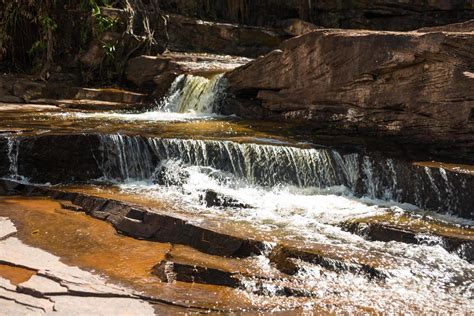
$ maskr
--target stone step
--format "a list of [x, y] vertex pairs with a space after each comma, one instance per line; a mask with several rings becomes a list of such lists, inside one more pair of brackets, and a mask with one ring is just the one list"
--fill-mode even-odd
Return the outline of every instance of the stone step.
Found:
[[465, 227], [444, 223], [430, 219], [420, 218], [407, 215], [397, 216], [393, 214], [386, 214], [386, 215], [363, 218], [352, 220], [344, 223], [340, 226], [345, 230], [364, 237], [369, 240], [387, 242], [393, 241], [411, 244], [439, 245], [451, 253], [457, 254], [461, 258], [471, 263], [474, 262], [474, 230], [470, 227]]
[[144, 55], [133, 58], [128, 62], [126, 70], [126, 78], [137, 86], [144, 86], [156, 84], [166, 86], [159, 88], [167, 89], [176, 76], [183, 74], [209, 76], [214, 74], [227, 72], [246, 64], [252, 60], [242, 57], [217, 55], [202, 53], [188, 53], [170, 52], [156, 56], [150, 56]]
[[92, 88], [80, 87], [63, 84], [59, 82], [49, 82], [37, 81], [33, 77], [23, 76], [4, 75], [0, 77], [0, 102], [9, 103], [51, 104], [70, 108], [100, 110], [138, 109], [143, 106], [147, 96], [148, 95], [117, 88]]
[[31, 104], [48, 104], [55, 105], [61, 108], [68, 109], [78, 110], [93, 111], [110, 111], [133, 110], [141, 110], [147, 107], [149, 104], [138, 102], [140, 103], [131, 103], [119, 102], [107, 101], [91, 99], [44, 99], [40, 98], [42, 99], [30, 100]]
[[76, 94], [73, 99], [78, 100], [92, 100], [112, 102], [121, 103], [141, 103], [145, 100], [146, 96], [145, 94], [138, 93], [120, 89], [112, 88], [79, 88]]

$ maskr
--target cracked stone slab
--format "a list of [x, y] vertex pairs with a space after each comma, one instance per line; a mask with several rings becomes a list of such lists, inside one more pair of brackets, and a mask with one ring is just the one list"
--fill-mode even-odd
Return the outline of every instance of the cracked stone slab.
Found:
[[[3, 306], [3, 301], [12, 301], [19, 305], [29, 307], [34, 309], [38, 309], [44, 312], [52, 312], [54, 309], [54, 303], [48, 299], [40, 298], [35, 297], [27, 294], [24, 294], [0, 288], [0, 299]], [[0, 309], [1, 312], [1, 306]]]
[[0, 315], [6, 315], [25, 316], [29, 316], [44, 315], [43, 311], [36, 308], [28, 307], [29, 306], [20, 305], [13, 301], [9, 300], [1, 299], [0, 297]]
[[84, 315], [101, 315], [105, 316], [116, 315], [155, 315], [153, 307], [146, 302], [140, 300], [128, 298], [114, 298], [92, 297], [70, 296], [54, 296], [53, 299], [55, 303], [55, 311], [54, 315], [62, 315], [66, 316], [79, 314]]
[[106, 284], [105, 280], [101, 277], [75, 267], [68, 266], [61, 262], [59, 258], [42, 250], [25, 245], [18, 239], [13, 237], [0, 242], [0, 261], [6, 262], [14, 265], [28, 268], [38, 270], [38, 274], [42, 275], [51, 279], [60, 281], [62, 285], [67, 287], [71, 291], [98, 294], [110, 294], [124, 296], [132, 296], [133, 293], [111, 284]]
[[2, 240], [7, 238], [10, 236], [11, 236], [17, 232], [17, 230], [15, 226], [9, 219], [2, 217], [0, 217], [0, 240]]
[[14, 266], [38, 270], [37, 274], [16, 287], [8, 280], [0, 277], [0, 315], [41, 315], [45, 314], [66, 315], [154, 315], [154, 310], [151, 304], [138, 298], [134, 291], [111, 284], [108, 284], [106, 279], [75, 267], [62, 263], [59, 258], [43, 250], [26, 245], [17, 238], [8, 236], [16, 232], [16, 228], [11, 221], [5, 218], [0, 218], [0, 236], [5, 236], [0, 242], [0, 262]]
[[26, 282], [22, 283], [18, 286], [22, 291], [26, 291], [39, 293], [43, 295], [58, 294], [67, 294], [68, 288], [64, 286], [57, 282], [45, 277], [37, 275], [35, 275]]

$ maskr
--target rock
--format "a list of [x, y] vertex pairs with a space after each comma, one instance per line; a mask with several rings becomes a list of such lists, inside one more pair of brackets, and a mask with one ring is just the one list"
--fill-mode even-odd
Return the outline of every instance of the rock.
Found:
[[126, 78], [137, 86], [141, 86], [146, 84], [150, 84], [153, 82], [153, 78], [157, 75], [172, 70], [170, 64], [170, 59], [166, 57], [158, 56], [141, 56], [130, 59], [127, 65], [126, 72]]
[[24, 100], [24, 101], [28, 102], [34, 99], [40, 98], [43, 94], [43, 89], [45, 88], [45, 84], [43, 83], [36, 82], [25, 80], [19, 80], [14, 84], [13, 89], [13, 94], [17, 97]]
[[[64, 314], [98, 314], [137, 313], [145, 315], [154, 315], [153, 309], [149, 303], [142, 300], [140, 295], [129, 289], [107, 283], [106, 279], [75, 267], [69, 266], [61, 262], [60, 258], [42, 250], [25, 245], [18, 238], [12, 237], [0, 241], [0, 261], [9, 265], [33, 270], [37, 273], [18, 286], [14, 286], [0, 276], [0, 313], [8, 313], [12, 311], [16, 314], [27, 307], [28, 313], [49, 314], [56, 312]], [[0, 221], [0, 232], [9, 223]], [[15, 304], [7, 304], [12, 301]]]
[[471, 263], [474, 261], [474, 240], [468, 236], [464, 237], [458, 236], [447, 236], [442, 233], [430, 232], [426, 232], [422, 230], [417, 231], [411, 228], [378, 221], [375, 217], [374, 219], [366, 218], [368, 219], [357, 220], [342, 224], [344, 230], [363, 236], [370, 240], [377, 241], [388, 242], [393, 241], [411, 244], [419, 244], [438, 245], [444, 248], [449, 252], [457, 254], [460, 257]]
[[277, 30], [266, 28], [248, 26], [205, 21], [195, 19], [179, 15], [172, 14], [167, 16], [167, 27], [168, 49], [177, 51], [200, 52], [227, 55], [233, 55], [249, 57], [256, 57], [265, 54], [274, 49], [283, 41], [290, 37], [285, 34], [280, 34]]
[[63, 209], [70, 210], [74, 211], [79, 212], [83, 211], [82, 207], [76, 205], [69, 201], [60, 201], [59, 203]]
[[[73, 80], [63, 79], [59, 78], [55, 81], [51, 80], [47, 82], [39, 81], [35, 81], [32, 77], [16, 75], [0, 75], [0, 102], [13, 103], [26, 103], [42, 105], [55, 105], [68, 108], [91, 110], [134, 110], [146, 107], [145, 103], [147, 95], [117, 88], [86, 88], [76, 87]], [[1, 93], [4, 90], [5, 94]]]
[[84, 65], [91, 68], [96, 68], [100, 66], [104, 60], [106, 56], [106, 52], [104, 48], [104, 44], [112, 44], [116, 43], [121, 39], [122, 35], [118, 33], [112, 32], [105, 32], [97, 39], [95, 39], [90, 42], [89, 48], [80, 58], [80, 62]]
[[28, 174], [28, 178], [32, 181], [38, 183], [53, 183], [81, 181], [87, 181], [101, 176], [102, 174], [98, 167], [96, 157], [100, 156], [99, 149], [100, 145], [98, 137], [92, 135], [84, 137], [78, 137], [74, 135], [59, 135], [57, 136], [51, 136], [30, 138], [20, 142], [19, 149], [19, 161], [18, 172], [22, 175]]
[[300, 249], [294, 247], [280, 246], [273, 248], [269, 256], [270, 262], [274, 264], [276, 268], [285, 273], [291, 275], [296, 274], [300, 269], [300, 265], [296, 259], [313, 264], [315, 264], [332, 271], [346, 271], [357, 274], [364, 274], [370, 279], [383, 279], [387, 276], [380, 270], [367, 264], [358, 264], [345, 261], [341, 259], [326, 255], [322, 252], [316, 250]]
[[29, 295], [6, 290], [0, 287], [0, 312], [2, 312], [2, 306], [4, 300], [10, 301], [14, 301], [18, 305], [33, 308], [33, 310], [42, 311], [48, 313], [53, 313], [54, 303], [47, 299], [39, 298]]
[[311, 126], [315, 130], [350, 135], [386, 137], [403, 144], [427, 145], [432, 153], [458, 159], [463, 158], [472, 162], [474, 155], [474, 73], [471, 67], [474, 63], [474, 35], [470, 33], [395, 33], [346, 30], [321, 30], [288, 40], [277, 50], [227, 74], [232, 95], [223, 107], [224, 114], [235, 114], [251, 118], [259, 117], [284, 121], [294, 121]]
[[276, 21], [272, 26], [291, 36], [299, 36], [322, 28], [311, 23], [304, 21], [300, 19], [288, 19], [284, 20]]
[[433, 27], [425, 27], [417, 30], [415, 31], [423, 33], [430, 32], [457, 32], [461, 33], [470, 32], [474, 32], [474, 19], [464, 22], [451, 24]]
[[16, 290], [21, 293], [22, 293], [38, 297], [43, 297], [47, 295], [55, 294], [56, 295], [60, 294], [64, 295], [68, 293], [68, 289], [59, 283], [48, 278], [42, 276], [34, 275], [27, 281], [18, 286]]
[[152, 273], [158, 276], [162, 282], [166, 282], [171, 283], [177, 281], [191, 283], [196, 283], [244, 289], [251, 290], [253, 294], [260, 295], [269, 295], [268, 290], [264, 287], [270, 285], [275, 289], [270, 295], [275, 296], [281, 296], [306, 297], [313, 296], [311, 292], [295, 287], [295, 285], [290, 283], [286, 286], [284, 280], [279, 280], [249, 276], [252, 281], [253, 285], [251, 289], [246, 287], [244, 277], [238, 274], [226, 271], [206, 267], [193, 264], [182, 263], [175, 260], [164, 260], [153, 268]]
[[10, 220], [6, 219], [7, 218], [0, 217], [0, 229], [1, 227], [0, 234], [0, 240], [3, 240], [8, 238], [14, 235], [15, 234], [17, 230], [15, 226]]
[[232, 257], [246, 257], [256, 254], [260, 254], [264, 248], [263, 242], [249, 238], [244, 238], [207, 229], [193, 224], [177, 216], [162, 214], [152, 210], [134, 206], [123, 202], [77, 193], [73, 193], [26, 184], [19, 184], [13, 181], [5, 180], [0, 180], [0, 195], [16, 195], [49, 197], [61, 201], [70, 201], [73, 205], [78, 206], [87, 214], [109, 222], [120, 232], [130, 236], [143, 239], [187, 245], [207, 254]]
[[12, 95], [6, 95], [4, 94], [2, 95], [0, 90], [0, 102], [9, 103], [23, 103], [24, 101], [23, 99]]
[[426, 26], [441, 25], [458, 22], [474, 18], [474, 3], [467, 1], [445, 0], [425, 1], [421, 0], [403, 1], [380, 0], [376, 1], [365, 1], [357, 0], [353, 1], [311, 0], [307, 1], [283, 0], [240, 1], [170, 0], [160, 4], [161, 10], [205, 19], [252, 25], [271, 25], [275, 21], [296, 18], [315, 23], [322, 26], [332, 28], [355, 28], [389, 30], [411, 30]]
[[165, 260], [153, 267], [152, 273], [156, 275], [164, 282], [169, 282], [178, 281], [192, 283], [198, 283], [232, 287], [238, 287], [240, 283], [239, 280], [234, 277], [232, 273], [210, 268], [202, 267], [195, 265], [187, 265]]
[[112, 102], [123, 103], [142, 103], [147, 95], [144, 94], [128, 91], [122, 89], [110, 88], [95, 89], [91, 88], [81, 88], [74, 97], [74, 99], [81, 100], [96, 100]]
[[247, 63], [252, 60], [247, 58], [206, 54], [174, 53], [166, 53], [166, 54], [155, 56], [148, 56], [144, 55], [133, 58], [128, 62], [126, 70], [126, 78], [137, 86], [144, 86], [157, 84], [159, 88], [168, 89], [174, 79], [181, 74], [208, 76], [213, 74], [226, 72], [234, 69]]
[[207, 207], [220, 207], [241, 208], [252, 208], [252, 206], [243, 203], [231, 197], [222, 194], [212, 190], [206, 190], [203, 196], [201, 196], [201, 201], [204, 202]]

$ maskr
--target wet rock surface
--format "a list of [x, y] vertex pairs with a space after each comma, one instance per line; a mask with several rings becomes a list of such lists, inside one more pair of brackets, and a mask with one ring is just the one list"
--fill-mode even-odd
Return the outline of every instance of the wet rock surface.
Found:
[[211, 190], [207, 190], [203, 195], [201, 198], [204, 203], [205, 203], [207, 207], [223, 207], [244, 208], [253, 208], [249, 205], [247, 205], [231, 197], [223, 195], [217, 192]]
[[147, 96], [143, 94], [116, 88], [85, 88], [79, 87], [77, 81], [59, 80], [53, 80], [45, 82], [31, 76], [7, 74], [0, 75], [0, 107], [10, 103], [18, 103], [39, 104], [38, 109], [42, 105], [52, 105], [64, 108], [101, 111], [112, 110], [138, 110], [146, 107], [145, 101]]
[[17, 195], [50, 197], [62, 201], [68, 201], [67, 208], [77, 211], [84, 211], [89, 215], [109, 222], [119, 231], [124, 234], [138, 238], [163, 242], [167, 242], [187, 245], [206, 253], [215, 255], [244, 257], [260, 253], [264, 247], [262, 242], [250, 239], [245, 239], [209, 230], [189, 223], [184, 219], [154, 212], [138, 206], [134, 206], [123, 202], [71, 192], [66, 192], [39, 186], [21, 184], [5, 180], [0, 180], [0, 195]]
[[467, 233], [461, 234], [454, 232], [448, 227], [439, 226], [434, 223], [430, 225], [428, 219], [426, 227], [420, 223], [420, 219], [412, 218], [408, 216], [403, 216], [399, 218], [395, 217], [378, 217], [355, 220], [342, 224], [343, 229], [361, 236], [373, 241], [377, 241], [388, 242], [392, 241], [413, 244], [438, 245], [450, 252], [456, 254], [461, 258], [471, 263], [474, 261], [474, 237]]
[[325, 255], [321, 252], [296, 248], [292, 247], [278, 246], [273, 249], [269, 256], [270, 261], [275, 265], [277, 269], [287, 274], [292, 275], [296, 274], [301, 267], [299, 265], [297, 260], [299, 260], [318, 265], [326, 269], [336, 271], [349, 271], [356, 274], [364, 274], [370, 279], [383, 279], [386, 277], [383, 272], [374, 267], [364, 264], [356, 264], [352, 263]]
[[287, 41], [280, 48], [257, 60], [226, 75], [235, 98], [229, 98], [223, 109], [225, 113], [233, 113], [248, 117], [256, 116], [284, 121], [295, 120], [310, 122], [315, 127], [315, 131], [328, 129], [350, 135], [379, 135], [403, 144], [422, 144], [428, 146], [432, 153], [449, 157], [454, 151], [457, 158], [462, 158], [472, 162], [474, 139], [472, 115], [474, 97], [472, 93], [473, 77], [471, 73], [474, 37], [470, 32], [446, 33], [393, 33], [346, 30], [320, 30]]
[[229, 71], [248, 63], [252, 59], [230, 56], [224, 56], [200, 53], [200, 54], [170, 52], [157, 56], [148, 56], [144, 55], [133, 58], [127, 63], [126, 74], [127, 79], [136, 85], [141, 87], [154, 86], [158, 89], [163, 90], [162, 94], [168, 90], [173, 80], [178, 76], [183, 74], [209, 76]]
[[[145, 315], [154, 315], [153, 307], [132, 290], [108, 284], [106, 280], [76, 267], [69, 266], [59, 261], [59, 258], [44, 251], [26, 245], [14, 236], [4, 236], [0, 241], [0, 312], [9, 315], [24, 313], [30, 315], [39, 315], [55, 313], [70, 314], [93, 314], [139, 313]], [[11, 222], [2, 218], [0, 222], [0, 233], [11, 229]], [[18, 275], [27, 275], [23, 280], [19, 281]], [[6, 273], [14, 269], [18, 270], [13, 273]]]

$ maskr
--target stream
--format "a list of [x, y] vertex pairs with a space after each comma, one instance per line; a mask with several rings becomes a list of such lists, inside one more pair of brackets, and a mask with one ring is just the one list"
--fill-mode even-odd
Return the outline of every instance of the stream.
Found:
[[[262, 241], [266, 246], [260, 253], [246, 258], [212, 258], [212, 268], [219, 270], [231, 264], [236, 267], [249, 266], [246, 273], [239, 272], [239, 285], [235, 287], [209, 282], [209, 288], [196, 281], [195, 288], [180, 280], [161, 284], [162, 280], [144, 281], [149, 268], [128, 274], [111, 271], [108, 263], [73, 259], [73, 252], [89, 247], [76, 245], [81, 239], [70, 241], [71, 251], [61, 251], [59, 245], [36, 241], [25, 233], [24, 242], [55, 252], [65, 260], [92, 269], [146, 293], [173, 301], [188, 302], [189, 306], [226, 313], [258, 310], [262, 312], [291, 311], [303, 313], [307, 311], [389, 313], [470, 313], [474, 308], [474, 193], [474, 167], [464, 165], [441, 165], [436, 162], [412, 161], [364, 146], [348, 146], [326, 140], [320, 144], [311, 132], [290, 124], [245, 121], [219, 114], [219, 104], [225, 96], [225, 82], [220, 75], [209, 78], [182, 75], [175, 80], [167, 96], [147, 112], [99, 112], [45, 109], [41, 111], [14, 109], [0, 113], [0, 177], [23, 183], [121, 201], [182, 218], [193, 225], [230, 235]], [[297, 267], [293, 274], [278, 266], [272, 254], [280, 245], [316, 253], [325, 260], [306, 259], [309, 256], [292, 254], [286, 260]], [[3, 206], [0, 215], [13, 218], [19, 227], [27, 225], [28, 218], [13, 214], [13, 208], [34, 211], [35, 204], [19, 199]], [[190, 248], [184, 250], [177, 248], [175, 257], [184, 256], [192, 264], [206, 265], [205, 254], [188, 256], [198, 250]], [[146, 241], [133, 240], [129, 243], [143, 244], [135, 256], [143, 256], [157, 247]], [[50, 215], [42, 217], [50, 228], [69, 219], [66, 211], [58, 221]], [[95, 227], [86, 239], [92, 244], [101, 231]], [[61, 232], [66, 237], [77, 229], [77, 225]], [[112, 251], [109, 256], [123, 256]], [[360, 272], [370, 266], [370, 273]], [[185, 299], [180, 291], [190, 293]]]

